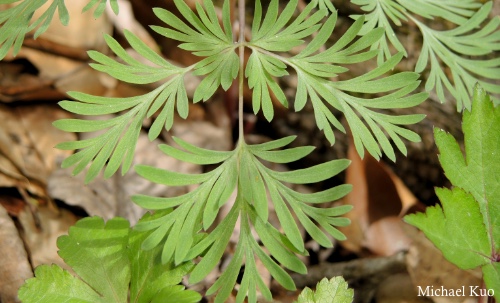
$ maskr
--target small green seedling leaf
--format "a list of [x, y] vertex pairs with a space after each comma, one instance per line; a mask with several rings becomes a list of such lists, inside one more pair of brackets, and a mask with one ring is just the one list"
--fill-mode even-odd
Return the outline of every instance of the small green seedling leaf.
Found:
[[333, 303], [352, 303], [354, 295], [354, 291], [348, 287], [347, 282], [341, 277], [335, 277], [329, 280], [326, 278], [322, 279], [317, 285], [315, 292], [307, 287], [303, 290], [298, 299], [297, 303], [326, 303], [324, 302]]

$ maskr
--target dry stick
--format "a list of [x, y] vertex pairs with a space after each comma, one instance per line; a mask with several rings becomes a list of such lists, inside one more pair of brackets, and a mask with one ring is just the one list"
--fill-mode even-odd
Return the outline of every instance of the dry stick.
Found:
[[366, 283], [376, 286], [386, 278], [397, 273], [406, 272], [406, 267], [405, 256], [407, 252], [401, 252], [389, 257], [367, 258], [357, 259], [352, 261], [337, 263], [324, 263], [307, 268], [309, 272], [305, 275], [292, 273], [291, 276], [298, 288], [302, 288], [306, 286], [314, 286], [318, 282], [325, 277], [330, 278], [336, 276], [343, 276], [346, 281], [350, 284], [357, 284], [361, 282], [366, 285]]

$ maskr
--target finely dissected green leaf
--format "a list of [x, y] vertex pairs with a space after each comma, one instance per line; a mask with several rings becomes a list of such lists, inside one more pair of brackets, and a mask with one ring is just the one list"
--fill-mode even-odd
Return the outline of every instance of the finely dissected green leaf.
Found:
[[341, 277], [334, 277], [329, 280], [326, 278], [322, 279], [316, 286], [316, 291], [312, 291], [311, 289], [307, 287], [303, 290], [298, 298], [297, 303], [321, 303], [325, 302], [338, 303], [352, 303], [354, 296], [354, 291], [348, 287], [347, 282]]
[[[186, 291], [183, 286], [177, 285], [192, 267], [192, 263], [188, 262], [178, 267], [173, 267], [172, 264], [162, 265], [160, 258], [161, 248], [145, 251], [141, 249], [141, 243], [149, 234], [130, 230], [128, 221], [121, 218], [112, 219], [105, 223], [101, 217], [84, 218], [77, 222], [75, 226], [70, 228], [69, 236], [63, 236], [58, 239], [59, 254], [78, 276], [73, 276], [68, 272], [55, 265], [50, 266], [42, 265], [35, 270], [36, 277], [28, 280], [26, 284], [19, 290], [19, 296], [23, 302], [57, 303], [70, 302], [108, 303], [113, 302], [121, 303], [132, 302], [140, 303], [159, 302], [165, 302], [166, 297], [176, 298], [176, 302], [194, 303], [201, 301], [201, 296], [193, 291]], [[150, 217], [146, 215], [142, 222], [152, 221]]]
[[255, 3], [255, 14], [252, 29], [252, 38], [250, 42], [250, 47], [255, 47], [262, 48], [268, 51], [276, 51], [285, 52], [290, 50], [294, 47], [303, 43], [302, 39], [312, 34], [320, 27], [319, 23], [325, 15], [325, 11], [319, 11], [311, 15], [310, 14], [316, 3], [310, 3], [290, 24], [289, 22], [293, 15], [297, 6], [298, 0], [289, 1], [283, 11], [279, 12], [279, 0], [272, 0], [267, 9], [264, 18], [261, 23], [262, 8], [261, 1], [257, 0]]
[[443, 208], [439, 206], [428, 208], [426, 214], [415, 214], [404, 217], [407, 222], [423, 230], [426, 235], [443, 253], [446, 258], [460, 267], [466, 269], [482, 267], [487, 288], [493, 289], [497, 294], [500, 290], [499, 262], [500, 240], [500, 208], [498, 201], [500, 190], [498, 179], [498, 172], [500, 168], [500, 157], [498, 153], [500, 146], [500, 110], [498, 106], [494, 107], [487, 94], [480, 86], [476, 84], [471, 112], [465, 111], [463, 117], [463, 129], [465, 137], [465, 158], [456, 140], [450, 135], [441, 130], [435, 129], [435, 139], [440, 152], [439, 158], [446, 175], [455, 187], [451, 190], [443, 189], [435, 189]]
[[124, 33], [126, 39], [133, 49], [145, 59], [152, 63], [146, 64], [131, 56], [115, 39], [108, 35], [104, 36], [106, 42], [110, 48], [122, 62], [116, 60], [96, 51], [88, 51], [89, 57], [93, 59], [96, 63], [89, 64], [95, 69], [104, 72], [119, 80], [136, 84], [142, 84], [153, 83], [157, 81], [162, 80], [174, 75], [183, 76], [188, 69], [175, 66], [167, 61], [149, 47], [130, 31], [125, 30]]
[[173, 0], [181, 15], [187, 20], [187, 24], [169, 11], [158, 8], [153, 9], [156, 16], [166, 23], [170, 28], [166, 28], [152, 25], [152, 29], [164, 36], [182, 42], [179, 47], [188, 51], [192, 51], [194, 55], [207, 57], [193, 66], [195, 75], [206, 75], [197, 88], [193, 98], [194, 102], [205, 101], [211, 97], [219, 86], [226, 90], [230, 87], [233, 81], [238, 74], [239, 66], [239, 58], [235, 52], [236, 46], [233, 40], [232, 28], [229, 18], [230, 14], [229, 9], [229, 0], [224, 0], [223, 9], [225, 13], [223, 20], [223, 27], [221, 27], [214, 7], [212, 1], [203, 1], [203, 6], [197, 2], [195, 14], [184, 1], [178, 0]]
[[53, 0], [44, 13], [36, 20], [30, 24], [33, 14], [48, 2], [48, 0], [35, 0], [13, 1], [7, 1], [3, 0], [0, 4], [5, 3], [7, 4], [19, 2], [15, 5], [0, 12], [0, 60], [4, 58], [13, 46], [13, 55], [17, 55], [23, 43], [25, 35], [31, 31], [36, 29], [34, 36], [35, 39], [41, 34], [46, 31], [57, 9], [60, 21], [63, 25], [67, 25], [69, 21], [69, 15], [64, 0]]
[[[194, 146], [177, 138], [173, 138], [184, 150], [162, 146], [166, 154], [187, 162], [198, 163], [220, 164], [209, 172], [197, 175], [181, 174], [145, 166], [136, 166], [138, 173], [149, 180], [171, 186], [202, 183], [194, 190], [178, 197], [159, 198], [140, 195], [133, 197], [133, 201], [143, 207], [162, 211], [151, 220], [138, 222], [137, 229], [150, 232], [142, 243], [142, 248], [149, 250], [162, 249], [161, 257], [163, 264], [173, 260], [176, 265], [200, 256], [201, 260], [194, 268], [190, 276], [190, 283], [196, 283], [204, 279], [219, 262], [227, 247], [238, 219], [240, 220], [240, 235], [234, 256], [227, 268], [207, 293], [216, 294], [216, 302], [224, 302], [232, 292], [242, 265], [245, 259], [245, 270], [240, 287], [241, 294], [237, 298], [237, 302], [243, 302], [246, 296], [250, 302], [256, 302], [256, 292], [258, 288], [267, 299], [272, 297], [258, 273], [254, 258], [259, 258], [276, 280], [288, 289], [294, 289], [293, 279], [279, 265], [303, 274], [307, 269], [295, 254], [307, 254], [298, 224], [304, 225], [307, 232], [324, 247], [333, 246], [327, 233], [338, 239], [346, 239], [335, 227], [348, 225], [349, 220], [336, 217], [350, 210], [348, 206], [317, 209], [308, 203], [330, 202], [341, 198], [351, 191], [351, 186], [343, 185], [317, 193], [307, 194], [297, 192], [283, 183], [309, 183], [325, 180], [347, 168], [349, 160], [335, 160], [310, 168], [289, 172], [278, 172], [266, 167], [259, 159], [282, 163], [299, 160], [309, 154], [313, 147], [304, 147], [275, 150], [293, 142], [294, 136], [269, 142], [253, 145], [240, 142], [234, 151], [228, 152], [211, 151]], [[236, 199], [229, 212], [216, 226], [212, 228], [221, 206], [227, 203], [236, 189]], [[268, 223], [269, 202], [274, 205], [283, 233]], [[261, 248], [251, 231], [252, 224], [266, 249]]]
[[[492, 7], [492, 2], [487, 2], [477, 12], [459, 26], [453, 29], [445, 31], [440, 31], [432, 29], [420, 22], [415, 21], [423, 35], [424, 40], [422, 48], [422, 54], [417, 62], [416, 71], [421, 72], [426, 66], [430, 65], [430, 73], [426, 85], [428, 91], [435, 89], [441, 102], [445, 102], [446, 98], [444, 89], [448, 90], [457, 101], [457, 110], [461, 111], [464, 107], [470, 110], [471, 104], [470, 96], [473, 92], [474, 85], [478, 82], [486, 92], [497, 95], [493, 99], [495, 103], [499, 103], [500, 85], [494, 81], [500, 79], [500, 60], [497, 58], [481, 60], [483, 56], [500, 50], [500, 19], [496, 17], [483, 26], [480, 25], [485, 22]], [[440, 62], [450, 69], [452, 78], [446, 76]]]
[[[94, 15], [93, 13], [94, 18], [97, 18], [102, 15], [106, 8], [107, 4], [107, 0], [90, 0], [90, 2], [83, 8], [83, 12], [85, 12], [91, 9], [92, 7], [97, 6], [94, 11]], [[115, 14], [118, 14], [119, 12], [118, 0], [108, 0], [110, 1], [110, 5], [112, 9]]]
[[180, 144], [187, 152], [163, 147], [164, 151], [185, 161], [197, 163], [201, 159], [208, 159], [200, 162], [212, 164], [223, 162], [218, 168], [203, 174], [183, 174], [146, 166], [137, 166], [136, 170], [138, 174], [151, 181], [170, 186], [181, 186], [201, 183], [201, 185], [191, 192], [175, 197], [164, 198], [150, 197], [141, 195], [131, 198], [134, 202], [143, 207], [155, 210], [176, 208], [169, 212], [165, 212], [161, 217], [156, 219], [159, 224], [148, 224], [138, 223], [142, 230], [155, 230], [143, 243], [143, 248], [152, 249], [164, 239], [162, 257], [162, 263], [168, 262], [174, 257], [176, 265], [182, 263], [195, 243], [194, 238], [202, 227], [208, 229], [214, 221], [220, 208], [228, 199], [236, 186], [237, 178], [235, 174], [237, 164], [234, 158], [234, 152], [219, 152], [202, 149], [176, 138], [176, 142]]
[[[309, 98], [313, 106], [316, 123], [319, 129], [324, 131], [325, 135], [332, 145], [335, 141], [333, 127], [345, 133], [344, 127], [332, 112], [332, 108], [343, 113], [351, 129], [357, 151], [362, 157], [365, 149], [377, 159], [384, 154], [394, 161], [396, 157], [393, 148], [393, 144], [405, 155], [406, 151], [402, 138], [415, 142], [421, 140], [417, 134], [400, 126], [416, 123], [423, 119], [424, 115], [391, 116], [378, 112], [372, 109], [406, 108], [418, 105], [426, 99], [427, 93], [408, 95], [419, 86], [418, 73], [403, 72], [380, 78], [395, 67], [403, 57], [403, 53], [396, 54], [376, 68], [363, 75], [347, 80], [333, 82], [328, 79], [349, 70], [339, 64], [351, 64], [369, 60], [378, 53], [374, 50], [365, 50], [381, 39], [384, 29], [378, 28], [365, 32], [362, 37], [356, 40], [363, 27], [364, 17], [358, 18], [345, 34], [330, 47], [324, 50], [320, 50], [332, 34], [338, 16], [334, 13], [327, 19], [311, 42], [297, 55], [291, 58], [275, 56], [297, 71], [298, 82], [294, 105], [297, 111], [302, 110]], [[266, 95], [262, 95], [261, 88], [254, 92], [254, 112], [259, 109], [259, 100], [270, 103]], [[367, 93], [374, 94], [387, 93], [383, 96], [367, 99], [351, 95], [351, 93]], [[258, 77], [259, 70], [252, 76], [259, 81], [266, 81]], [[250, 62], [247, 71], [256, 64]], [[392, 139], [392, 143], [388, 140], [387, 135]]]
[[[386, 58], [393, 56], [390, 48], [390, 44], [399, 52], [407, 53], [404, 47], [398, 39], [392, 27], [391, 22], [398, 26], [410, 19], [417, 24], [423, 36], [423, 43], [422, 50], [415, 68], [416, 72], [420, 73], [430, 65], [430, 73], [426, 82], [426, 91], [435, 90], [440, 101], [445, 102], [447, 98], [444, 91], [448, 90], [457, 101], [457, 110], [461, 111], [464, 107], [470, 109], [471, 101], [469, 97], [472, 93], [475, 83], [479, 82], [487, 92], [497, 95], [493, 98], [497, 104], [500, 87], [495, 81], [500, 77], [500, 61], [496, 59], [482, 59], [483, 55], [490, 54], [500, 49], [500, 40], [499, 31], [500, 19], [492, 18], [487, 24], [481, 25], [487, 19], [492, 7], [492, 2], [481, 4], [473, 0], [456, 1], [450, 0], [441, 1], [423, 0], [353, 0], [352, 2], [359, 5], [366, 13], [366, 22], [359, 34], [363, 35], [375, 28], [385, 28], [386, 32], [384, 38], [372, 44], [371, 49], [380, 50], [378, 58], [379, 65]], [[441, 17], [457, 25], [454, 29], [442, 31], [432, 29], [419, 19], [414, 16], [414, 14], [428, 18]], [[451, 71], [446, 73], [443, 65]], [[364, 16], [352, 16], [357, 19]]]
[[[201, 298], [200, 294], [192, 291], [185, 291], [183, 286], [177, 285], [193, 266], [192, 262], [187, 262], [181, 266], [175, 267], [171, 264], [162, 264], [160, 256], [161, 252], [161, 246], [147, 251], [141, 248], [142, 242], [147, 238], [150, 233], [146, 232], [131, 231], [129, 241], [128, 256], [130, 261], [131, 267], [130, 302], [144, 303], [155, 302], [165, 302], [165, 297], [172, 296], [169, 298], [176, 298], [175, 302], [199, 302]], [[146, 222], [152, 219], [147, 215], [141, 219], [141, 222]]]
[[252, 95], [252, 102], [255, 115], [262, 109], [264, 115], [268, 121], [271, 121], [274, 115], [274, 111], [270, 93], [272, 92], [277, 99], [286, 107], [288, 106], [288, 102], [282, 90], [273, 77], [280, 77], [288, 74], [285, 69], [287, 65], [271, 56], [254, 51], [248, 60], [245, 75], [248, 79], [248, 85], [253, 90]]
[[104, 176], [109, 178], [122, 166], [122, 174], [126, 173], [132, 165], [135, 148], [142, 126], [142, 122], [145, 118], [150, 117], [159, 112], [149, 131], [148, 138], [152, 140], [158, 137], [163, 128], [168, 130], [172, 127], [175, 106], [180, 117], [186, 118], [188, 114], [188, 99], [184, 81], [184, 74], [191, 68], [181, 68], [173, 65], [152, 50], [136, 36], [128, 31], [124, 31], [125, 36], [130, 45], [151, 64], [146, 64], [135, 59], [124, 50], [115, 39], [110, 36], [106, 35], [105, 40], [113, 52], [119, 57], [120, 61], [111, 58], [95, 51], [90, 51], [89, 56], [97, 62], [90, 65], [94, 68], [107, 73], [117, 79], [136, 84], [145, 84], [163, 80], [167, 80], [157, 88], [150, 92], [140, 96], [121, 98], [116, 98], [96, 96], [75, 92], [68, 93], [75, 101], [60, 101], [60, 106], [73, 113], [83, 115], [118, 114], [125, 110], [129, 111], [108, 120], [63, 119], [55, 122], [55, 126], [65, 131], [82, 132], [88, 132], [100, 130], [107, 130], [94, 138], [72, 142], [59, 143], [58, 148], [80, 150], [63, 161], [62, 167], [75, 166], [73, 173], [78, 174], [91, 163], [85, 179], [86, 183], [95, 178], [106, 164]]
[[472, 196], [459, 188], [454, 188], [453, 190], [441, 189], [437, 188], [436, 192], [441, 202], [442, 206], [429, 207], [425, 214], [421, 213], [410, 215], [405, 217], [406, 221], [424, 231], [426, 235], [443, 253], [447, 259], [463, 269], [469, 269], [484, 265], [489, 261], [488, 256], [491, 252], [491, 246], [487, 231], [478, 205]]
[[317, 2], [320, 10], [328, 11], [328, 10], [333, 13], [337, 11], [336, 10], [332, 2], [332, 0], [319, 0], [315, 1]]

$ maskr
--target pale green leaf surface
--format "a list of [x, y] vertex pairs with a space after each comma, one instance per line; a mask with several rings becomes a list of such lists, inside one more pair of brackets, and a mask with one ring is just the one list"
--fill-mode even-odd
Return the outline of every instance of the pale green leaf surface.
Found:
[[[55, 265], [50, 266], [42, 265], [35, 270], [36, 277], [29, 280], [20, 290], [19, 295], [23, 302], [58, 303], [74, 302], [103, 303], [115, 302], [120, 303], [132, 302], [139, 303], [160, 302], [164, 299], [166, 294], [174, 294], [182, 302], [197, 302], [202, 298], [199, 294], [192, 291], [184, 291], [182, 286], [175, 286], [181, 281], [183, 276], [192, 268], [192, 263], [188, 262], [175, 268], [171, 264], [162, 265], [159, 257], [161, 249], [156, 249], [145, 251], [141, 249], [141, 243], [149, 234], [130, 230], [128, 221], [121, 218], [112, 219], [105, 223], [102, 218], [92, 217], [79, 220], [75, 226], [71, 227], [68, 236], [62, 236], [58, 240], [59, 253], [64, 260], [76, 273], [77, 277]], [[140, 221], [151, 221], [151, 218], [144, 218]], [[129, 284], [130, 286], [130, 301], [129, 298]]]
[[128, 241], [129, 222], [121, 218], [112, 219], [105, 223], [100, 217], [93, 217], [78, 221], [76, 225], [70, 228], [69, 235], [58, 238], [57, 244], [59, 248], [59, 254], [64, 261], [87, 283], [103, 297], [103, 301], [112, 302], [125, 302], [127, 298], [128, 286], [130, 279], [130, 269], [128, 265], [128, 258], [124, 252]]
[[[190, 291], [183, 291], [183, 286], [176, 286], [194, 265], [190, 261], [175, 268], [172, 264], [162, 264], [160, 257], [161, 247], [157, 247], [150, 250], [143, 250], [141, 247], [142, 242], [149, 236], [150, 232], [140, 232], [132, 230], [130, 233], [128, 251], [128, 256], [130, 261], [131, 271], [130, 298], [130, 302], [140, 303], [159, 302], [168, 294], [178, 299], [174, 302], [198, 302], [202, 299], [198, 293]], [[153, 217], [147, 215], [141, 219], [141, 222], [150, 221]], [[189, 301], [181, 301], [184, 298]]]
[[316, 286], [316, 291], [312, 291], [310, 288], [306, 287], [300, 294], [296, 303], [351, 303], [354, 298], [354, 291], [348, 287], [347, 282], [341, 277], [334, 277], [329, 280], [326, 278], [322, 279]]
[[29, 279], [20, 289], [18, 294], [21, 301], [27, 303], [96, 303], [100, 302], [105, 303], [106, 301], [87, 284], [83, 281], [75, 277], [65, 270], [56, 265], [40, 265], [35, 270], [35, 278]]
[[194, 291], [190, 290], [185, 290], [185, 287], [181, 285], [174, 285], [176, 286], [171, 286], [161, 289], [151, 302], [152, 303], [163, 303], [167, 302], [184, 303], [195, 303], [199, 302], [202, 298], [200, 294]]

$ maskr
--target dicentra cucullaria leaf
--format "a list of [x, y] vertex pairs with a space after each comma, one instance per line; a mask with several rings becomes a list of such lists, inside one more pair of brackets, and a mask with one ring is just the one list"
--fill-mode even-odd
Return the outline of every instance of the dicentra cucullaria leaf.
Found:
[[[139, 247], [149, 233], [138, 232], [130, 229], [128, 221], [122, 218], [115, 218], [105, 223], [101, 217], [92, 217], [80, 220], [76, 225], [70, 228], [69, 235], [58, 238], [59, 254], [69, 266], [73, 269], [77, 276], [73, 275], [56, 265], [41, 265], [35, 271], [35, 278], [29, 279], [19, 291], [19, 298], [25, 303], [38, 302], [42, 303], [75, 302], [104, 303], [117, 302], [135, 302], [139, 303], [162, 302], [167, 296], [176, 298], [176, 302], [194, 303], [199, 301], [201, 297], [198, 293], [184, 289], [183, 285], [177, 285], [185, 274], [192, 268], [192, 262], [187, 262], [175, 268], [170, 264], [161, 265], [159, 249], [144, 251]], [[142, 221], [150, 220], [147, 215]]]
[[326, 278], [322, 279], [317, 285], [315, 292], [307, 287], [302, 291], [296, 303], [321, 303], [325, 302], [338, 303], [350, 303], [353, 301], [353, 297], [354, 293], [352, 289], [348, 288], [348, 284], [341, 276], [335, 277], [329, 280]]
[[454, 189], [435, 189], [442, 206], [429, 207], [426, 213], [413, 214], [405, 217], [406, 221], [422, 230], [426, 235], [442, 252], [447, 259], [463, 269], [469, 269], [481, 266], [483, 270], [484, 278], [487, 288], [495, 290], [496, 295], [500, 294], [500, 265], [499, 261], [500, 249], [500, 179], [499, 175], [500, 167], [500, 107], [495, 107], [486, 92], [476, 84], [471, 112], [465, 111], [463, 117], [463, 130], [465, 137], [465, 159], [456, 140], [450, 135], [439, 129], [435, 129], [435, 140], [440, 152], [440, 161], [446, 175], [453, 185]]

